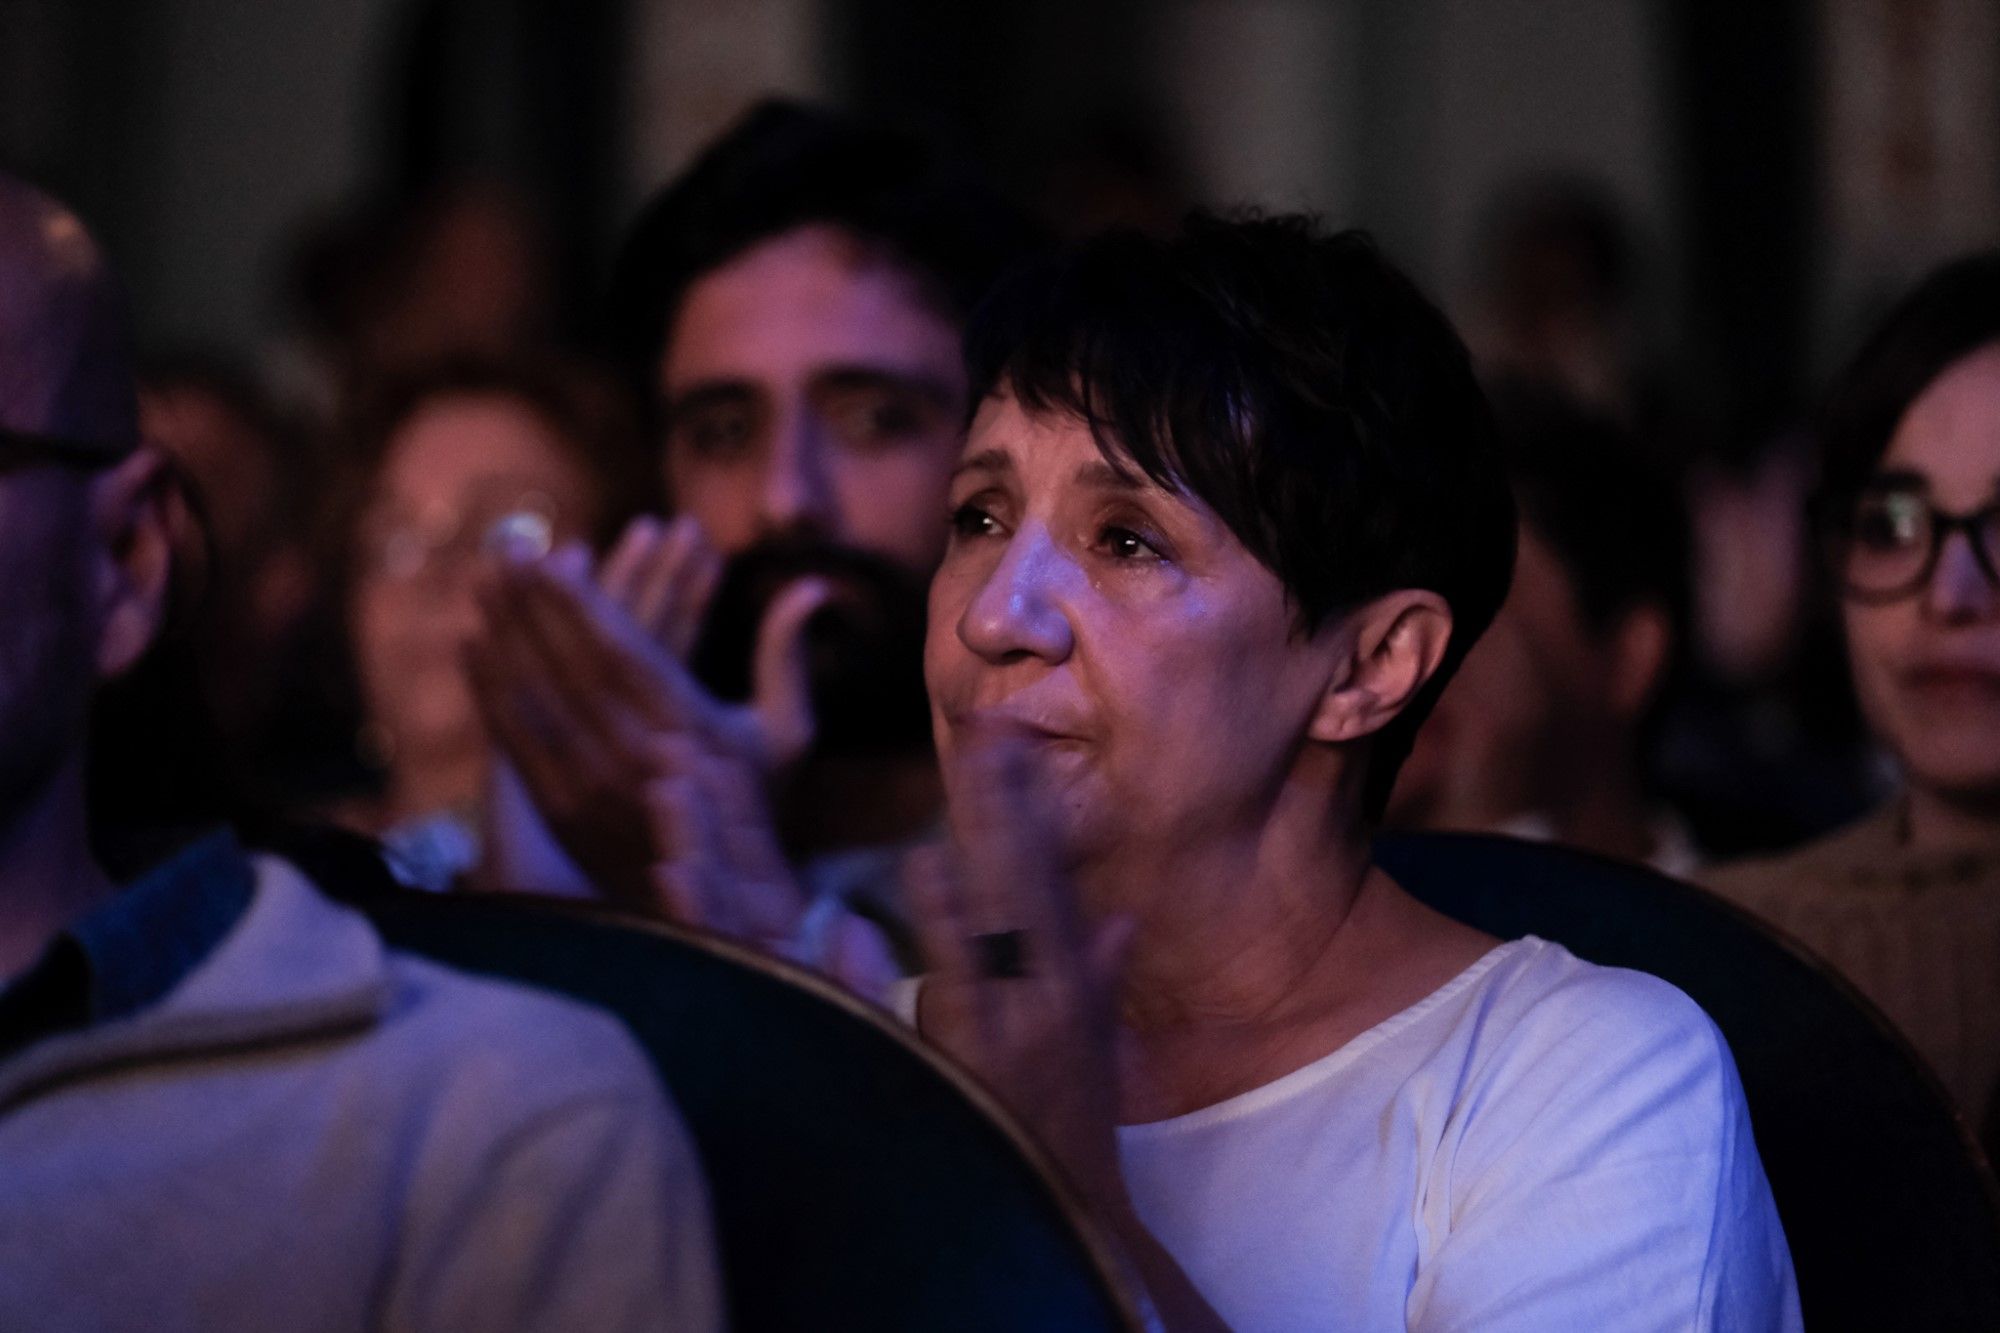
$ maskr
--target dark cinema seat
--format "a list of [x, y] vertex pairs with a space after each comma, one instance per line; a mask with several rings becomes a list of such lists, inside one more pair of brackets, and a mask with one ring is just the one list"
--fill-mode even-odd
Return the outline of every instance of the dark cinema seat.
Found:
[[1105, 1251], [1084, 1227], [1066, 1192], [984, 1094], [917, 1044], [895, 1021], [807, 974], [692, 932], [540, 899], [371, 894], [359, 901], [391, 943], [457, 967], [564, 992], [617, 1013], [655, 1062], [693, 1134], [709, 1180], [731, 1326], [746, 1333], [782, 1330], [1110, 1330], [1136, 1327]]
[[1675, 984], [1705, 1009], [1728, 1040], [1739, 1068], [1761, 1156], [1791, 1245], [1807, 1329], [2000, 1329], [2000, 1193], [1969, 1129], [1922, 1062], [1872, 1005], [1799, 946], [1713, 894], [1640, 867], [1550, 845], [1474, 834], [1402, 834], [1382, 837], [1376, 846], [1378, 864], [1416, 896], [1446, 914], [1504, 939], [1532, 935], [1557, 942], [1587, 961], [1645, 971]]

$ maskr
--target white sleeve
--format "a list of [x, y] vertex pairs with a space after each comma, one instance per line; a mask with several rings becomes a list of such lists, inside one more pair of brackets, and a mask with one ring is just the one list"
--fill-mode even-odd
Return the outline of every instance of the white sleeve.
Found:
[[1776, 1333], [1801, 1328], [1790, 1257], [1756, 1150], [1734, 1064], [1719, 1031], [1692, 1001], [1656, 978], [1611, 969], [1591, 969], [1533, 1003], [1473, 1074], [1420, 1211], [1426, 1239], [1408, 1309], [1408, 1327], [1426, 1333], [1539, 1333], [1554, 1329]]

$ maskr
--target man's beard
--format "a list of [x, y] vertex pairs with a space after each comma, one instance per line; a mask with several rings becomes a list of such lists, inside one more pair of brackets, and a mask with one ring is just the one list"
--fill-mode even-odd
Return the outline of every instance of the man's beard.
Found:
[[720, 697], [737, 702], [749, 696], [758, 631], [772, 602], [784, 589], [806, 577], [819, 577], [830, 585], [833, 595], [808, 621], [803, 638], [816, 732], [813, 753], [825, 757], [898, 756], [926, 752], [931, 742], [929, 711], [922, 673], [926, 601], [925, 581], [896, 563], [864, 551], [807, 540], [763, 542], [730, 559], [717, 588], [691, 662], [697, 677]]

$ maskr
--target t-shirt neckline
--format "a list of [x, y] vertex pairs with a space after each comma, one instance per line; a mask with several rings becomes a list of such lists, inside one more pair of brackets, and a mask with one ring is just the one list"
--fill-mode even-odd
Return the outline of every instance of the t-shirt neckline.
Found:
[[1170, 1118], [1116, 1126], [1120, 1145], [1164, 1138], [1205, 1128], [1247, 1115], [1292, 1097], [1366, 1056], [1371, 1051], [1477, 984], [1508, 955], [1541, 948], [1545, 942], [1531, 935], [1498, 944], [1425, 996], [1352, 1037], [1333, 1050], [1269, 1082], [1204, 1107]]

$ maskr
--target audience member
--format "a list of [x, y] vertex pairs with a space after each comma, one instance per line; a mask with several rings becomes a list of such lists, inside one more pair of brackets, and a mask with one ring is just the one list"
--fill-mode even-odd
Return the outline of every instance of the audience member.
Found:
[[288, 862], [246, 855], [221, 831], [126, 888], [115, 885], [92, 854], [84, 801], [87, 714], [97, 683], [131, 666], [157, 630], [173, 573], [158, 454], [139, 443], [119, 303], [96, 247], [73, 215], [17, 183], [0, 179], [0, 563], [0, 892], [0, 1324], [12, 1328], [174, 1329], [331, 1327], [704, 1329], [720, 1326], [702, 1183], [692, 1151], [641, 1055], [614, 1020], [568, 1001], [465, 975], [386, 949], [365, 919], [321, 896]]
[[[945, 545], [944, 497], [967, 411], [959, 332], [975, 301], [1032, 240], [1027, 226], [994, 194], [907, 135], [776, 102], [755, 110], [658, 196], [635, 224], [614, 276], [609, 339], [646, 405], [659, 446], [674, 525], [641, 524], [608, 563], [626, 589], [661, 588], [633, 618], [600, 604], [567, 638], [529, 634], [537, 596], [550, 616], [580, 592], [524, 566], [504, 579], [479, 662], [488, 715], [557, 835], [608, 892], [651, 900], [649, 824], [638, 796], [648, 778], [667, 777], [647, 739], [665, 724], [748, 766], [775, 809], [776, 837], [801, 866], [815, 902], [859, 896], [890, 917], [896, 859], [907, 842], [932, 832], [939, 800], [921, 679], [922, 585]], [[654, 650], [633, 640], [625, 695], [563, 687], [598, 678], [551, 647], [577, 652], [607, 616], [657, 628]], [[625, 736], [591, 768], [553, 754], [551, 735]], [[521, 712], [526, 694], [559, 708], [566, 727], [536, 727]]]
[[1967, 1114], [1995, 1129], [2000, 1089], [2000, 255], [1984, 254], [1947, 266], [1925, 281], [1894, 310], [1837, 379], [1821, 420], [1822, 473], [1817, 506], [1830, 575], [1838, 588], [1854, 685], [1870, 728], [1901, 769], [1901, 789], [1861, 822], [1786, 855], [1727, 867], [1712, 876], [1714, 887], [1771, 920], [1826, 957], [1884, 1009], [1931, 1063]]
[[1505, 472], [1466, 352], [1442, 317], [1362, 239], [1282, 219], [1193, 222], [1170, 240], [1113, 234], [1001, 286], [967, 336], [976, 414], [951, 486], [952, 540], [932, 587], [925, 665], [958, 862], [915, 899], [929, 972], [898, 997], [922, 1033], [961, 1058], [1034, 1128], [1141, 1273], [1164, 1329], [1374, 1327], [1510, 1330], [1799, 1326], [1790, 1263], [1727, 1048], [1701, 1010], [1655, 978], [1590, 965], [1537, 938], [1502, 943], [1427, 910], [1370, 863], [1371, 832], [1422, 718], [1505, 597], [1517, 528]]
[[386, 387], [364, 421], [352, 453], [359, 480], [345, 597], [363, 705], [366, 745], [383, 768], [384, 790], [357, 822], [382, 836], [397, 872], [416, 885], [440, 889], [479, 864], [492, 821], [481, 812], [494, 775], [490, 745], [467, 687], [462, 652], [479, 619], [474, 580], [482, 556], [501, 544], [524, 545], [537, 555], [573, 538], [601, 546], [648, 502], [649, 475], [619, 395], [579, 367], [546, 361], [484, 359], [449, 362]]
[[1639, 255], [1631, 226], [1610, 190], [1600, 181], [1559, 175], [1535, 175], [1512, 182], [1492, 203], [1481, 228], [1474, 302], [1467, 324], [1469, 341], [1485, 376], [1549, 385], [1576, 402], [1631, 427], [1637, 425], [1645, 408], [1639, 306]]
[[491, 183], [464, 180], [403, 200], [380, 203], [325, 220], [305, 231], [292, 258], [288, 295], [298, 320], [297, 340], [275, 369], [289, 397], [322, 420], [335, 420], [376, 386], [453, 358], [517, 356], [545, 345], [554, 325], [555, 289], [546, 238], [519, 197]]
[[1651, 474], [1622, 426], [1573, 404], [1555, 390], [1517, 383], [1496, 387], [1494, 398], [1504, 455], [1522, 517], [1514, 584], [1503, 607], [1438, 702], [1394, 791], [1389, 820], [1400, 826], [1478, 830], [1552, 839], [1686, 876], [1700, 859], [1688, 830], [1651, 790], [1645, 763], [1647, 728], [1674, 660], [1684, 601], [1685, 540], [1672, 486]]
[[[141, 376], [139, 396], [141, 436], [172, 460], [189, 493], [177, 552], [189, 569], [175, 623], [138, 668], [107, 691], [99, 711], [178, 717], [187, 732], [177, 743], [151, 744], [105, 755], [94, 780], [103, 788], [112, 770], [133, 771], [148, 753], [160, 760], [154, 773], [134, 776], [122, 803], [132, 814], [160, 816], [185, 801], [191, 772], [207, 771], [221, 801], [216, 814], [273, 813], [312, 801], [334, 783], [326, 755], [339, 745], [344, 696], [337, 673], [324, 664], [324, 585], [310, 495], [324, 464], [303, 426], [283, 417], [249, 374], [219, 359], [184, 357], [154, 365]], [[104, 729], [113, 736], [135, 734], [115, 720]]]

